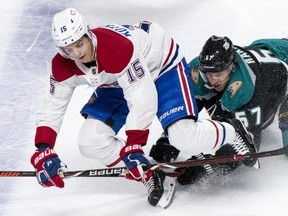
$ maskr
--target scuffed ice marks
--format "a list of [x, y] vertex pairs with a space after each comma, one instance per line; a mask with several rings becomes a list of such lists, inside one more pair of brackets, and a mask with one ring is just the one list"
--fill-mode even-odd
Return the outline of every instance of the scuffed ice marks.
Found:
[[[5, 19], [1, 21], [1, 26], [5, 24], [4, 28], [12, 34], [7, 35], [9, 36], [9, 43], [1, 47], [0, 84], [0, 120], [0, 163], [0, 170], [15, 170], [21, 158], [24, 157], [27, 146], [33, 146], [34, 121], [35, 109], [37, 109], [42, 94], [46, 87], [48, 72], [48, 63], [56, 52], [51, 38], [51, 21], [54, 14], [68, 5], [68, 1], [53, 1], [41, 0], [37, 1], [27, 0], [20, 3], [16, 1], [14, 7], [23, 7], [22, 12], [19, 8], [15, 13], [4, 12], [11, 16], [15, 16], [14, 23], [5, 23]], [[0, 204], [3, 204], [8, 197], [10, 188], [13, 185], [14, 179], [1, 179], [0, 184], [1, 191]], [[21, 166], [31, 169], [28, 163], [29, 159], [23, 158], [25, 162]], [[13, 5], [13, 0], [9, 3]]]
[[[0, 129], [1, 147], [0, 152], [4, 155], [11, 155], [5, 151], [17, 149], [19, 145], [23, 146], [28, 142], [33, 142], [33, 140], [27, 140], [34, 131], [34, 114], [41, 99], [42, 94], [46, 87], [48, 72], [48, 65], [51, 59], [56, 52], [51, 37], [51, 21], [54, 14], [58, 11], [65, 7], [66, 1], [57, 1], [56, 5], [47, 0], [45, 1], [28, 1], [24, 4], [22, 13], [13, 25], [16, 30], [14, 35], [11, 35], [10, 43], [6, 51], [0, 73], [0, 80], [1, 84], [0, 89]], [[11, 160], [8, 165], [1, 163], [1, 166], [14, 166]]]

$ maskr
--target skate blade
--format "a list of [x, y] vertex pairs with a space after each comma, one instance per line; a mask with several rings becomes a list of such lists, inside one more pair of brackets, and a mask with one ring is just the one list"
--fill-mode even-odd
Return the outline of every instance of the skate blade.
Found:
[[260, 163], [258, 159], [257, 160], [256, 162], [253, 166], [254, 168], [259, 169], [260, 169]]
[[173, 200], [176, 190], [176, 180], [175, 178], [166, 176], [164, 181], [163, 183], [164, 191], [162, 196], [157, 204], [157, 206], [160, 206], [162, 208], [167, 209], [171, 204]]

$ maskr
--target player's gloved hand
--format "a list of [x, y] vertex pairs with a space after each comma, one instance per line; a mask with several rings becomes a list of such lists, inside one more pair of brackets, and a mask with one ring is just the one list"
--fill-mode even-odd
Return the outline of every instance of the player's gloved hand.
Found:
[[57, 186], [55, 187], [63, 188], [64, 186], [64, 182], [60, 176], [64, 177], [63, 174], [63, 169], [66, 169], [67, 167], [59, 158], [55, 151], [48, 145], [46, 144], [41, 144], [39, 147], [32, 156], [31, 159], [31, 163], [35, 169], [37, 179], [40, 185], [44, 187]]
[[149, 156], [153, 158], [156, 161], [160, 163], [171, 162], [176, 160], [180, 152], [178, 149], [171, 145], [167, 136], [164, 135], [166, 134], [162, 134], [160, 138], [157, 140], [155, 146], [154, 144], [150, 150]]
[[129, 172], [125, 177], [129, 179], [132, 179], [137, 181], [141, 181], [144, 174], [143, 165], [149, 165], [150, 163], [146, 157], [145, 158], [144, 153], [140, 144], [135, 144], [133, 145], [125, 146], [121, 149], [120, 154], [120, 156], [122, 160], [125, 164], [129, 171]]

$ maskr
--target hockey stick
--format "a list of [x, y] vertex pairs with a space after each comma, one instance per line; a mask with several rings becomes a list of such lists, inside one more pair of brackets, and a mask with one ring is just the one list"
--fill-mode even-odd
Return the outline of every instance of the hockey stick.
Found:
[[[67, 177], [122, 177], [127, 170], [126, 167], [119, 167], [117, 168], [112, 168], [94, 169], [80, 170], [76, 171], [72, 171], [64, 172], [65, 179]], [[0, 171], [0, 177], [32, 177], [36, 176], [36, 172], [32, 171]]]
[[[127, 173], [129, 172], [128, 171], [126, 167], [119, 167], [115, 168], [111, 168], [95, 169], [80, 170], [76, 171], [72, 171], [64, 172], [63, 174], [65, 178], [72, 177], [124, 177], [126, 172]], [[0, 171], [0, 177], [34, 177], [36, 176], [36, 172], [32, 171]], [[169, 176], [175, 176], [178, 174], [175, 172], [167, 172], [165, 173]], [[145, 166], [143, 170], [148, 170]]]
[[[246, 160], [257, 158], [270, 157], [279, 155], [288, 154], [288, 146], [277, 149], [243, 155], [236, 155], [216, 157], [212, 158], [198, 159], [186, 161], [175, 162], [167, 163], [153, 164], [144, 167], [144, 170], [154, 169], [158, 168], [165, 169], [169, 168], [173, 169], [177, 168], [195, 166], [199, 166], [209, 164], [218, 164]], [[64, 177], [123, 177], [127, 171], [126, 167], [120, 167], [116, 168], [91, 169], [85, 170], [64, 172]], [[34, 171], [0, 171], [0, 177], [32, 177], [37, 175]], [[178, 174], [174, 172], [166, 172], [170, 176], [174, 176]]]
[[281, 155], [286, 154], [288, 154], [288, 146], [283, 147], [278, 149], [260, 152], [245, 154], [247, 155], [242, 155], [238, 154], [229, 156], [222, 156], [209, 158], [201, 159], [195, 159], [193, 160], [176, 162], [168, 163], [152, 164], [148, 166], [144, 167], [144, 170], [160, 168], [177, 168], [195, 166], [199, 166], [209, 164], [219, 164], [238, 161], [248, 160], [258, 158], [268, 157]]

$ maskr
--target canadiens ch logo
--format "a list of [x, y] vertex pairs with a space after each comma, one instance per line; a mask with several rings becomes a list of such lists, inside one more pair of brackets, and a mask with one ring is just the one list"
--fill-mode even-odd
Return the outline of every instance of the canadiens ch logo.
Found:
[[243, 84], [243, 82], [241, 81], [235, 81], [229, 85], [228, 90], [231, 94], [231, 98], [234, 97]]
[[194, 68], [192, 68], [190, 72], [191, 74], [192, 79], [195, 84], [198, 84], [199, 80], [199, 71]]

